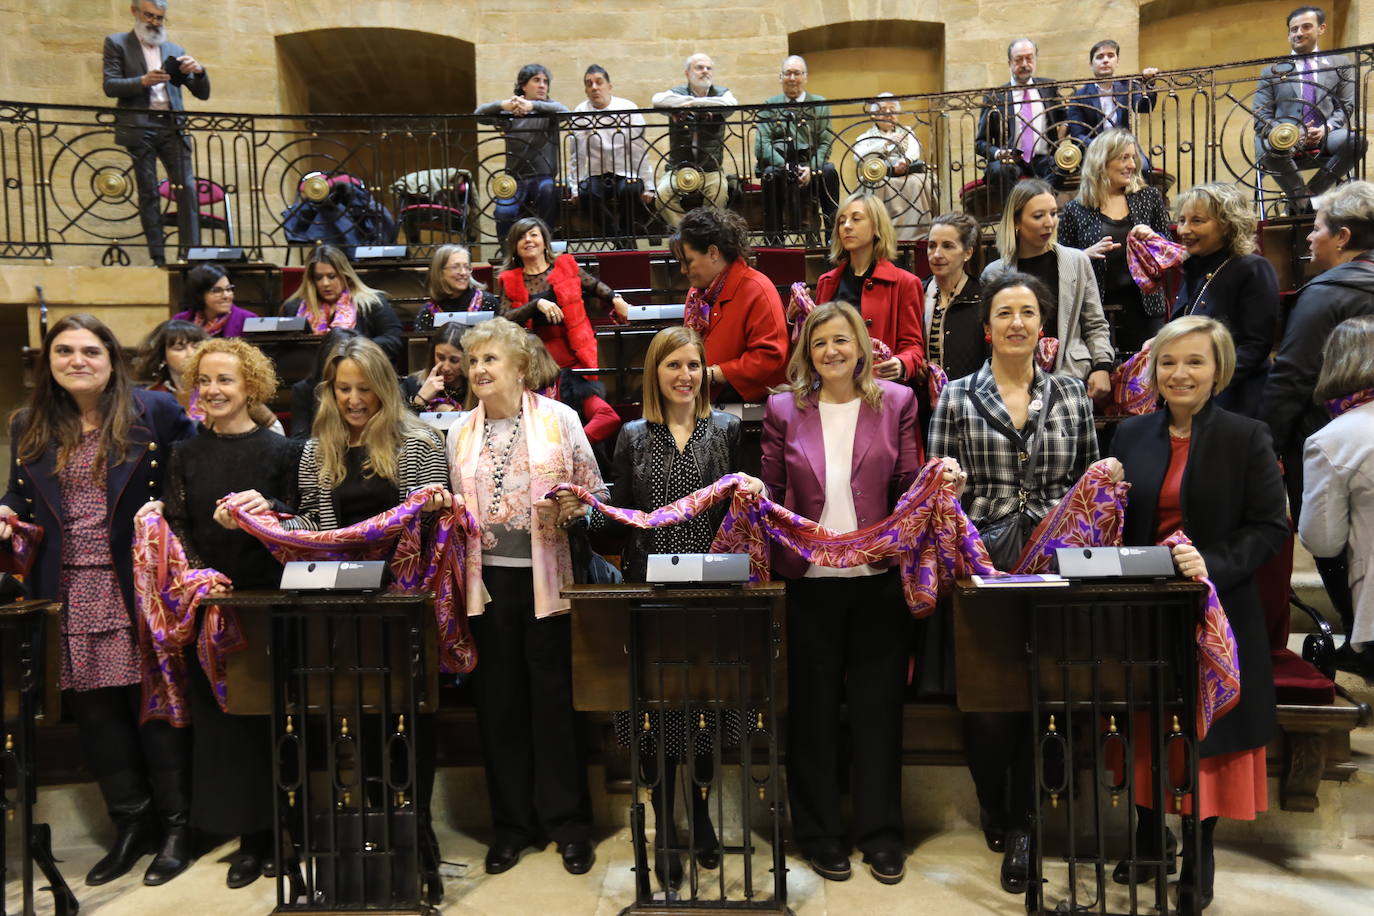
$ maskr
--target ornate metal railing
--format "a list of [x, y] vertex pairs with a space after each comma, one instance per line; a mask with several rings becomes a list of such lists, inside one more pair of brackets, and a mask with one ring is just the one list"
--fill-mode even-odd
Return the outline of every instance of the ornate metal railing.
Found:
[[[176, 126], [190, 136], [204, 245], [238, 245], [256, 259], [288, 263], [293, 247], [320, 240], [350, 244], [406, 243], [416, 256], [440, 242], [462, 239], [494, 253], [496, 224], [510, 209], [511, 195], [538, 198], [506, 154], [531, 136], [508, 130], [509, 120], [462, 115], [254, 115], [194, 112], [182, 114]], [[786, 178], [817, 153], [796, 141], [797, 125], [817, 115], [813, 105], [556, 114], [547, 124], [557, 134], [551, 201], [559, 234], [577, 249], [617, 248], [629, 236], [662, 240], [675, 213], [708, 192], [745, 214], [762, 241], [817, 244], [824, 238], [822, 177], [803, 190]], [[1133, 89], [1153, 100], [1129, 116], [1157, 181], [1165, 189], [1211, 180], [1235, 181], [1250, 190], [1262, 215], [1285, 213], [1285, 202], [1256, 138], [1303, 168], [1324, 164], [1320, 151], [1305, 150], [1305, 129], [1347, 127], [1363, 140], [1374, 45], [1325, 54], [1315, 75], [1300, 73], [1288, 57], [1161, 73]], [[129, 151], [115, 142], [115, 109], [0, 102], [0, 258], [131, 263], [144, 245]], [[931, 214], [962, 207], [990, 220], [1001, 207], [995, 190], [977, 185], [988, 162], [976, 151], [988, 90], [901, 96], [892, 134], [880, 133], [869, 99], [831, 100], [829, 163], [835, 168], [839, 197], [865, 186], [883, 195], [905, 235], [916, 238]], [[1051, 178], [1068, 191], [1074, 184], [1082, 151], [1070, 128], [1087, 121], [1077, 103], [1099, 108], [1100, 93], [1069, 98], [1089, 81], [1057, 83], [1056, 121], [1037, 150], [1052, 156]], [[578, 187], [588, 142], [604, 144], [602, 166], [646, 180], [629, 188], [623, 211], [612, 217], [589, 203], [598, 186]], [[1268, 105], [1260, 92], [1260, 70], [1272, 66], [1281, 78], [1314, 84], [1316, 99]], [[774, 224], [765, 226], [762, 150], [783, 158]], [[170, 240], [177, 244], [174, 214], [163, 213]], [[176, 209], [177, 191], [166, 190], [163, 211]], [[640, 192], [658, 189], [661, 201], [644, 204]], [[1364, 176], [1364, 156], [1358, 155], [1351, 174]], [[919, 146], [902, 153], [907, 136]]]

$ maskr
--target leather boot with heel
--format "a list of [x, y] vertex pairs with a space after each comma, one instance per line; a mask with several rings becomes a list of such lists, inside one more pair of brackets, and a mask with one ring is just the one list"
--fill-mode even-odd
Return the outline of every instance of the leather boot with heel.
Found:
[[189, 819], [190, 791], [188, 770], [183, 769], [153, 771], [151, 775], [156, 806], [165, 829], [162, 845], [144, 875], [143, 884], [150, 886], [161, 886], [187, 870], [193, 859], [192, 834]]
[[85, 879], [87, 886], [100, 886], [115, 880], [129, 872], [142, 856], [156, 851], [162, 833], [153, 812], [151, 795], [141, 775], [132, 771], [120, 771], [99, 776], [98, 781], [110, 817], [116, 827], [116, 837], [108, 853], [92, 867]]

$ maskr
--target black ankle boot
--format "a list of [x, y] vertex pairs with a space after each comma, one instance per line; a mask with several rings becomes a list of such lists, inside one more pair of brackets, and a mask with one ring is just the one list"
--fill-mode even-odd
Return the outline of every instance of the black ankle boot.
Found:
[[[1137, 805], [1136, 841], [1137, 859], [1152, 859], [1160, 856], [1158, 836], [1159, 819], [1153, 809]], [[1168, 875], [1176, 874], [1177, 839], [1172, 830], [1165, 828], [1165, 845], [1163, 858], [1166, 863], [1166, 871]], [[1157, 874], [1155, 866], [1137, 865], [1134, 869], [1133, 883], [1142, 884], [1154, 880]], [[1132, 884], [1132, 870], [1124, 859], [1116, 867], [1113, 873], [1113, 881], [1118, 884]]]
[[162, 845], [144, 875], [143, 884], [150, 886], [158, 886], [164, 884], [179, 875], [188, 868], [192, 861], [191, 840], [191, 829], [183, 819], [181, 823], [169, 822]]
[[709, 797], [703, 797], [699, 787], [693, 798], [692, 810], [694, 837], [693, 850], [696, 861], [702, 869], [714, 870], [721, 865], [721, 855], [718, 839], [711, 820]]
[[[674, 817], [674, 784], [666, 781], [650, 789], [650, 799], [655, 818], [654, 871], [664, 891], [676, 891], [683, 881], [683, 863], [681, 855], [674, 851], [678, 844], [677, 832]], [[666, 766], [665, 777], [669, 775], [675, 776], [675, 767], [670, 761]]]
[[116, 838], [109, 852], [90, 870], [85, 879], [87, 886], [100, 886], [121, 877], [131, 870], [142, 856], [156, 851], [160, 835], [158, 824], [150, 813], [115, 815]]
[[433, 828], [429, 813], [421, 817], [418, 836], [419, 845], [421, 873], [424, 883], [427, 902], [436, 906], [443, 900], [444, 888], [439, 869], [441, 858], [439, 844]]
[[1214, 849], [1214, 833], [1217, 817], [1201, 820], [1199, 839], [1201, 864], [1200, 875], [1194, 876], [1193, 861], [1189, 851], [1191, 833], [1189, 820], [1184, 820], [1184, 863], [1178, 889], [1178, 911], [1185, 916], [1201, 912], [1211, 905], [1214, 895], [1215, 860]]

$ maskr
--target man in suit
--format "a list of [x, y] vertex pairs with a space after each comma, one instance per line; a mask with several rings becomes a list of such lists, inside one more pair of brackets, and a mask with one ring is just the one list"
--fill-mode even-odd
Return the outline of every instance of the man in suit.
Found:
[[998, 200], [1004, 201], [1012, 186], [1023, 177], [1033, 176], [1052, 181], [1055, 177], [1053, 153], [1056, 143], [1066, 137], [1066, 111], [1050, 78], [1035, 78], [1038, 48], [1031, 39], [1022, 36], [1008, 45], [1009, 82], [985, 95], [975, 143], [976, 153], [987, 162], [984, 178]]
[[[1310, 212], [1310, 197], [1321, 194], [1348, 173], [1367, 146], [1365, 138], [1352, 129], [1351, 120], [1354, 112], [1355, 72], [1348, 58], [1342, 55], [1323, 55], [1318, 45], [1327, 28], [1325, 11], [1318, 7], [1304, 6], [1291, 12], [1287, 21], [1292, 60], [1268, 66], [1261, 72], [1254, 104], [1257, 161], [1260, 169], [1273, 175], [1293, 209]], [[1270, 142], [1276, 128], [1292, 124], [1300, 130], [1297, 144], [1285, 149]], [[1302, 161], [1324, 156], [1326, 160], [1309, 182], [1304, 182], [1299, 170]]]
[[[1092, 46], [1089, 59], [1095, 80], [1073, 91], [1068, 108], [1067, 127], [1070, 136], [1085, 149], [1097, 135], [1111, 129], [1122, 129], [1133, 133], [1131, 112], [1149, 113], [1156, 105], [1156, 93], [1140, 80], [1121, 80], [1114, 78], [1119, 59], [1119, 43], [1105, 38]], [[1150, 80], [1158, 74], [1158, 68], [1149, 67], [1142, 71], [1143, 80]], [[1149, 171], [1150, 165], [1141, 152], [1141, 171]]]
[[[182, 86], [202, 101], [210, 97], [210, 81], [204, 67], [179, 46], [166, 40], [165, 27], [167, 0], [139, 0], [130, 7], [135, 22], [132, 31], [106, 36], [103, 51], [103, 90], [106, 96], [117, 99], [118, 108], [140, 113], [122, 114], [116, 119], [115, 142], [128, 149], [133, 161], [140, 216], [152, 261], [158, 266], [165, 265], [165, 246], [160, 213], [156, 161], [160, 158], [173, 186], [178, 186], [179, 245], [183, 248], [199, 246], [198, 198], [193, 166], [191, 141], [171, 112], [183, 111]], [[176, 59], [177, 66], [172, 74], [162, 68], [169, 57]]]
[[818, 193], [828, 242], [838, 204], [839, 178], [836, 168], [828, 160], [834, 137], [829, 106], [813, 104], [826, 101], [822, 96], [804, 91], [809, 77], [805, 59], [793, 54], [784, 60], [780, 74], [782, 93], [766, 99], [765, 105], [809, 105], [759, 111], [755, 153], [763, 188], [766, 230], [774, 244], [781, 243], [784, 205], [788, 194], [795, 188], [799, 198], [805, 200]]

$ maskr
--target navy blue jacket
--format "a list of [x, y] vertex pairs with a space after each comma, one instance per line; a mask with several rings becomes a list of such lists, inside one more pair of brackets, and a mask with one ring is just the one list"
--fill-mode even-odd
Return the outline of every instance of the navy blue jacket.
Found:
[[[133, 520], [138, 510], [151, 498], [160, 498], [172, 443], [194, 435], [195, 427], [176, 400], [169, 394], [138, 389], [133, 391], [137, 415], [130, 432], [123, 463], [109, 467], [106, 476], [109, 513], [109, 544], [126, 606], [133, 615], [132, 554]], [[6, 493], [0, 501], [24, 521], [41, 525], [45, 533], [27, 581], [31, 597], [52, 599], [58, 597], [63, 535], [61, 494], [56, 469], [57, 449], [51, 444], [34, 463], [20, 463], [17, 447], [24, 428], [25, 415], [21, 413], [11, 422], [11, 473]]]

